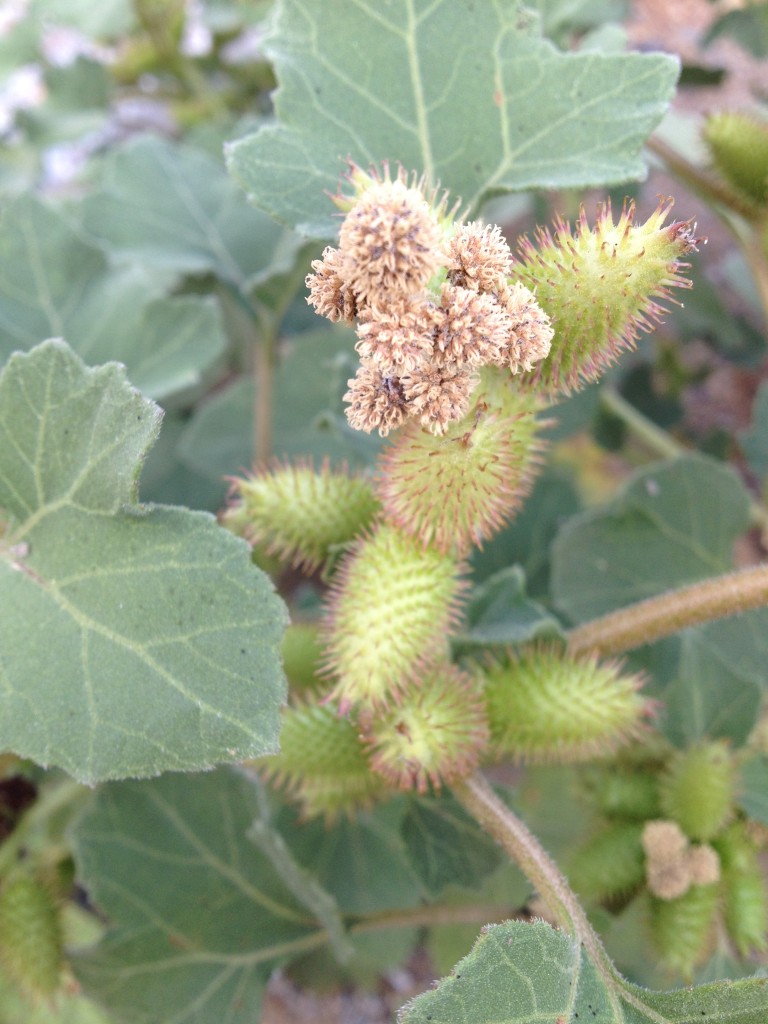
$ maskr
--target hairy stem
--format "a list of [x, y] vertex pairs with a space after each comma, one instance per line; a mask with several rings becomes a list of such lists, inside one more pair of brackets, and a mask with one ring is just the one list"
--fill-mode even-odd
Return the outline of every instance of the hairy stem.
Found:
[[[658, 136], [653, 136], [647, 140], [646, 145], [666, 166], [670, 172], [692, 190], [716, 207], [723, 207], [738, 214], [748, 221], [754, 218], [754, 207], [743, 200], [724, 182], [710, 172], [693, 164], [681, 154]], [[732, 228], [730, 221], [725, 222]]]
[[768, 562], [760, 565], [706, 580], [647, 599], [574, 628], [568, 633], [568, 648], [570, 653], [576, 655], [592, 652], [600, 656], [614, 655], [657, 640], [686, 628], [768, 605]]
[[273, 450], [273, 398], [276, 339], [274, 332], [265, 328], [256, 344], [253, 356], [254, 391], [253, 432], [253, 450], [255, 462], [260, 465], [267, 462]]
[[576, 896], [555, 863], [520, 818], [503, 803], [480, 773], [476, 773], [453, 786], [454, 795], [484, 830], [500, 844], [527, 877], [559, 925], [578, 939], [606, 982], [615, 979], [616, 972], [602, 945], [599, 937], [590, 924]]

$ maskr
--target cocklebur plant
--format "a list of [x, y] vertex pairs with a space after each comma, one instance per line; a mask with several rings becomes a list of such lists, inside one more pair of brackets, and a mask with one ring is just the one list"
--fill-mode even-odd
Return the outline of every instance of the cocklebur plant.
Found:
[[[761, 514], [734, 473], [714, 459], [683, 454], [670, 464], [645, 461], [673, 450], [621, 396], [649, 408], [626, 383], [672, 342], [673, 318], [644, 339], [685, 278], [687, 228], [671, 232], [666, 200], [645, 224], [620, 198], [645, 171], [640, 149], [671, 98], [678, 67], [668, 55], [622, 52], [584, 25], [562, 29], [563, 10], [412, 0], [278, 1], [252, 65], [229, 64], [232, 18], [261, 19], [262, 5], [213, 5], [214, 52], [201, 59], [179, 49], [178, 21], [152, 29], [143, 4], [137, 37], [117, 53], [121, 94], [136, 59], [179, 117], [179, 142], [148, 137], [107, 147], [65, 203], [10, 195], [77, 97], [101, 95], [89, 118], [109, 118], [108, 67], [50, 68], [51, 104], [27, 123], [35, 149], [3, 176], [0, 417], [1, 745], [18, 753], [3, 761], [0, 899], [33, 888], [39, 933], [25, 914], [9, 915], [3, 940], [12, 951], [39, 945], [50, 968], [35, 990], [12, 957], [0, 965], [0, 1016], [91, 1019], [102, 1011], [116, 1021], [251, 1024], [276, 967], [302, 983], [370, 985], [422, 943], [440, 976], [472, 949], [450, 977], [402, 1012], [411, 1021], [681, 1021], [764, 1024], [767, 992], [760, 978], [660, 994], [636, 988], [617, 973], [657, 988], [752, 972], [764, 941], [765, 745], [758, 704], [764, 684], [765, 580], [754, 570], [728, 578], [734, 546]], [[628, 432], [621, 459], [641, 466], [622, 489], [582, 512], [573, 484], [606, 459], [592, 447], [564, 467], [607, 399]], [[578, 217], [575, 189], [618, 185], [613, 207]], [[514, 228], [537, 188], [555, 189], [563, 223], [542, 211]], [[117, 5], [68, 5], [82, 18], [111, 20]], [[32, 4], [19, 49], [27, 59], [39, 5]], [[234, 127], [221, 111], [271, 116]], [[524, 904], [547, 921], [510, 920]], [[337, 190], [345, 155], [359, 169]], [[21, 780], [32, 790], [25, 809], [13, 802]]]
[[[459, 795], [479, 764], [500, 760], [580, 762], [604, 758], [629, 743], [641, 750], [658, 709], [643, 693], [643, 680], [588, 649], [574, 656], [562, 642], [529, 644], [478, 659], [452, 655], [450, 637], [458, 632], [468, 553], [503, 528], [523, 504], [543, 456], [542, 421], [555, 393], [595, 377], [661, 315], [672, 286], [686, 286], [684, 257], [697, 245], [689, 223], [664, 224], [672, 204], [667, 200], [641, 225], [628, 205], [614, 224], [609, 207], [601, 208], [592, 231], [582, 210], [575, 233], [564, 223], [520, 241], [518, 264], [497, 227], [463, 222], [444, 194], [426, 195], [416, 176], [365, 173], [353, 165], [348, 176], [355, 194], [334, 198], [345, 214], [337, 248], [327, 247], [307, 278], [308, 302], [328, 320], [355, 325], [360, 366], [344, 397], [351, 427], [389, 437], [371, 483], [381, 505], [349, 542], [341, 564], [334, 564], [319, 633], [326, 653], [317, 659], [317, 688], [308, 700], [300, 691], [284, 716], [282, 752], [264, 760], [262, 770], [300, 803], [304, 816], [354, 814], [397, 789], [422, 793], [452, 786]], [[719, 917], [739, 952], [763, 948], [768, 920], [768, 895], [745, 851], [738, 879], [725, 882], [715, 840], [724, 843], [735, 811], [737, 765], [724, 743], [715, 742], [675, 754], [665, 750], [640, 773], [625, 771], [602, 801], [607, 820], [568, 863], [575, 891], [615, 909], [636, 901], [646, 903], [654, 945], [667, 969], [687, 979], [711, 951]], [[292, 505], [280, 470], [260, 477], [268, 496], [253, 508], [264, 539], [274, 549]], [[318, 502], [313, 525], [303, 531], [303, 547], [311, 552], [326, 527]], [[247, 523], [245, 482], [224, 520]], [[752, 893], [745, 928], [738, 928], [741, 893]], [[281, 508], [271, 514], [272, 489], [282, 495]]]

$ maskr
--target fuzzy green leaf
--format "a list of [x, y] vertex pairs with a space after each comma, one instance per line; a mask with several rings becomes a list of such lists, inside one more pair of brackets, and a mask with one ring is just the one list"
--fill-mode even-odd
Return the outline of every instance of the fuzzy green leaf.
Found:
[[675, 680], [663, 692], [662, 729], [671, 741], [683, 747], [706, 737], [730, 739], [737, 746], [745, 743], [756, 722], [766, 684], [765, 665], [768, 658], [768, 611], [762, 609], [712, 623], [704, 627], [684, 631], [680, 638], [680, 657]]
[[262, 991], [272, 969], [308, 947], [303, 940], [320, 931], [246, 833], [259, 808], [248, 780], [230, 769], [202, 775], [169, 775], [145, 783], [126, 782], [103, 786], [73, 834], [78, 876], [111, 925], [101, 943], [76, 957], [75, 970], [86, 992], [120, 1020], [148, 1024], [172, 1020], [177, 1024], [226, 1021], [230, 1024], [250, 1024], [259, 1019]]
[[464, 630], [453, 639], [455, 649], [462, 653], [472, 653], [487, 647], [500, 646], [505, 647], [539, 639], [551, 640], [562, 636], [562, 630], [557, 620], [540, 605], [526, 595], [525, 576], [520, 566], [511, 566], [494, 574], [473, 590], [471, 599], [466, 613]]
[[763, 756], [751, 759], [743, 765], [741, 773], [741, 787], [738, 801], [743, 810], [750, 816], [764, 825], [768, 825], [768, 757]]
[[0, 593], [4, 610], [0, 620], [0, 676], [4, 697], [0, 709], [0, 746], [45, 765], [57, 765], [84, 782], [206, 767], [275, 751], [284, 685], [278, 650], [286, 613], [269, 580], [251, 565], [248, 546], [219, 527], [210, 515], [164, 506], [137, 506], [136, 481], [142, 458], [157, 432], [160, 411], [128, 385], [122, 368], [114, 364], [88, 370], [65, 343], [52, 341], [12, 357], [0, 378], [0, 506], [7, 520], [0, 544]]
[[275, 271], [289, 268], [300, 240], [248, 205], [220, 162], [195, 148], [148, 137], [139, 139], [115, 151], [107, 161], [101, 186], [84, 202], [84, 225], [89, 232], [123, 256], [150, 266], [188, 273], [213, 273], [240, 288], [257, 283]]
[[768, 382], [764, 382], [761, 386], [755, 399], [752, 412], [752, 422], [750, 428], [740, 434], [740, 443], [751, 470], [763, 481], [768, 477]]
[[297, 860], [315, 873], [321, 885], [335, 897], [344, 913], [356, 915], [372, 914], [421, 904], [428, 893], [409, 856], [401, 831], [406, 808], [406, 798], [397, 798], [356, 815], [354, 821], [343, 819], [330, 829], [318, 818], [295, 827], [295, 817], [286, 817], [279, 822]]
[[450, 795], [439, 798], [412, 798], [402, 825], [402, 835], [407, 847], [409, 859], [431, 896], [437, 896], [448, 884], [478, 888], [485, 876], [499, 865], [501, 858], [500, 848], [480, 830], [477, 825]]
[[[295, 338], [276, 371], [274, 383], [274, 454], [281, 458], [313, 457], [318, 467], [326, 455], [335, 467], [345, 462], [355, 470], [370, 465], [382, 443], [377, 434], [369, 435], [350, 429], [343, 414], [341, 398], [358, 364], [353, 348], [353, 337], [347, 329], [326, 330], [322, 329]], [[191, 419], [178, 447], [179, 458], [193, 471], [220, 481], [224, 474], [236, 474], [253, 462], [250, 425], [253, 413], [253, 386], [250, 380], [241, 378], [199, 407]]]
[[604, 185], [645, 175], [639, 149], [661, 117], [674, 89], [678, 68], [675, 59], [659, 54], [562, 53], [541, 36], [537, 17], [516, 3], [484, 5], [481, 17], [473, 4], [457, 4], [442, 0], [398, 0], [385, 6], [370, 0], [337, 0], [331, 5], [306, 4], [305, 0], [284, 0], [277, 6], [267, 50], [274, 62], [280, 86], [274, 99], [278, 123], [230, 145], [229, 165], [256, 205], [308, 235], [332, 238], [339, 226], [330, 203], [318, 203], [325, 191], [335, 191], [345, 156], [365, 166], [387, 160], [424, 173], [476, 211], [484, 197], [512, 190]]
[[[636, 474], [618, 497], [607, 506], [575, 517], [564, 527], [553, 546], [553, 596], [557, 605], [574, 621], [584, 621], [667, 590], [731, 571], [733, 543], [749, 524], [749, 497], [734, 472], [720, 463], [702, 456], [688, 456], [649, 467]], [[764, 682], [764, 659], [768, 654], [763, 641], [768, 625], [767, 613], [762, 610], [688, 630], [673, 640], [677, 663], [671, 674], [672, 683], [661, 695], [664, 701], [663, 728], [669, 739], [683, 746], [705, 736], [727, 738], [742, 744], [755, 721]], [[650, 651], [644, 651], [635, 667], [647, 668]]]
[[563, 528], [553, 546], [552, 591], [556, 605], [575, 622], [582, 622], [634, 602], [732, 569], [732, 543], [749, 525], [749, 498], [734, 471], [704, 456], [688, 456], [660, 463], [636, 473], [616, 499], [608, 505], [573, 518]]
[[632, 986], [613, 974], [602, 973], [590, 959], [580, 942], [542, 922], [531, 924], [511, 922], [486, 927], [469, 955], [457, 965], [450, 977], [443, 979], [435, 989], [416, 998], [400, 1012], [399, 1024], [573, 1024], [584, 1020], [599, 1024], [691, 1024], [705, 1020], [712, 1024], [763, 1024], [768, 1007], [768, 986], [764, 978], [725, 984], [719, 983], [667, 993], [652, 992]]
[[155, 399], [161, 399], [195, 384], [220, 356], [226, 344], [217, 309], [210, 299], [190, 295], [166, 299], [163, 277], [137, 266], [112, 268], [101, 250], [82, 236], [57, 210], [27, 195], [9, 206], [0, 226], [0, 361], [5, 361], [13, 351], [28, 349], [50, 336], [67, 337], [81, 357], [95, 363], [114, 359], [126, 364], [133, 384]]

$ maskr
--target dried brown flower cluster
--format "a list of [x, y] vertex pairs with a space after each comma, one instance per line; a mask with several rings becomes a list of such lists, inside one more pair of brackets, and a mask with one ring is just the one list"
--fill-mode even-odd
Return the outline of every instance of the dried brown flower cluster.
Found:
[[680, 827], [674, 821], [660, 820], [647, 821], [644, 828], [642, 841], [646, 856], [646, 877], [650, 892], [659, 899], [670, 900], [680, 898], [694, 885], [711, 885], [720, 878], [720, 862], [716, 852], [709, 844], [691, 845]]
[[548, 354], [553, 332], [548, 318], [524, 284], [510, 282], [513, 258], [499, 228], [476, 223], [454, 224], [445, 213], [445, 201], [430, 204], [418, 184], [409, 184], [402, 171], [395, 180], [371, 180], [348, 212], [341, 229], [338, 249], [327, 247], [307, 278], [308, 302], [322, 315], [335, 322], [357, 323], [357, 345], [361, 365], [344, 398], [348, 403], [347, 416], [352, 428], [385, 435], [409, 418], [439, 436], [466, 414], [477, 381], [476, 370], [485, 365], [508, 367], [513, 374], [529, 370]]

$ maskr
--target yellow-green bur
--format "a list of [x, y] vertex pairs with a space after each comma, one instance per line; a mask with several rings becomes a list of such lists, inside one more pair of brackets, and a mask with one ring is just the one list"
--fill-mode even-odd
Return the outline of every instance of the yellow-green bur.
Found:
[[318, 472], [308, 465], [286, 466], [260, 473], [250, 478], [238, 481], [236, 489], [243, 501], [237, 515], [239, 528], [253, 543], [263, 545], [269, 553], [288, 563], [313, 571], [321, 566], [334, 546], [348, 543], [371, 523], [378, 509], [378, 503], [368, 479], [350, 476], [342, 471], [332, 471], [326, 464]]
[[713, 844], [721, 859], [721, 886], [723, 894], [725, 924], [732, 941], [743, 957], [753, 950], [764, 950], [768, 945], [768, 895], [756, 848], [749, 838], [741, 822], [737, 822], [714, 840]]
[[58, 911], [50, 893], [31, 875], [19, 874], [6, 881], [0, 893], [0, 962], [7, 975], [22, 989], [33, 996], [50, 996], [59, 987], [62, 963], [62, 937]]
[[486, 670], [486, 695], [492, 743], [498, 755], [536, 761], [556, 760], [575, 761], [608, 752], [636, 733], [646, 712], [646, 702], [638, 692], [638, 681], [636, 677], [622, 675], [614, 663], [599, 664], [592, 659], [575, 660], [552, 648], [542, 648], [510, 656], [509, 662], [497, 663]]
[[750, 114], [733, 111], [723, 111], [711, 115], [706, 121], [702, 134], [717, 170], [736, 190], [760, 206], [764, 206], [768, 200], [768, 123]]
[[735, 787], [735, 766], [727, 744], [720, 740], [694, 746], [672, 758], [660, 780], [660, 801], [665, 816], [677, 822], [689, 838], [702, 842], [711, 839], [724, 825], [732, 813]]
[[651, 897], [651, 927], [655, 945], [665, 966], [688, 980], [695, 966], [702, 962], [711, 951], [715, 936], [715, 928], [720, 889], [717, 884], [693, 886], [681, 897], [669, 901]]
[[551, 318], [555, 329], [551, 351], [530, 376], [540, 388], [552, 393], [567, 392], [599, 377], [618, 357], [622, 350], [633, 347], [639, 332], [649, 330], [664, 311], [657, 301], [666, 298], [672, 286], [690, 286], [680, 273], [687, 266], [678, 262], [694, 246], [687, 225], [662, 226], [672, 204], [660, 204], [644, 224], [634, 224], [634, 206], [627, 206], [614, 224], [609, 204], [600, 208], [594, 229], [590, 228], [583, 210], [574, 229], [561, 220], [556, 223], [554, 231], [540, 230], [534, 240], [522, 239], [520, 260], [515, 267], [515, 276], [535, 292], [538, 303]]
[[407, 685], [441, 653], [454, 622], [461, 585], [456, 560], [429, 547], [425, 548], [389, 525], [382, 525], [374, 534], [363, 541], [341, 567], [334, 581], [328, 619], [326, 666], [338, 679], [332, 693], [342, 706], [350, 704], [379, 707], [397, 699]]
[[644, 852], [641, 841], [643, 822], [613, 824], [599, 831], [577, 849], [568, 861], [566, 872], [572, 886], [580, 894], [587, 898], [601, 900], [630, 893], [643, 883], [645, 876]]
[[539, 460], [536, 415], [539, 399], [531, 392], [519, 392], [507, 371], [501, 388], [486, 369], [469, 413], [441, 438], [427, 433], [414, 424], [405, 427], [384, 454], [378, 491], [387, 515], [403, 531], [445, 552], [456, 551], [463, 554], [496, 534], [511, 519], [530, 490]]
[[301, 703], [285, 709], [280, 738], [281, 752], [264, 762], [266, 769], [285, 784], [302, 805], [307, 817], [320, 815], [333, 819], [338, 814], [367, 804], [384, 789], [381, 780], [372, 773], [368, 758], [359, 738], [359, 728], [352, 719], [339, 716], [337, 707], [332, 704]]

